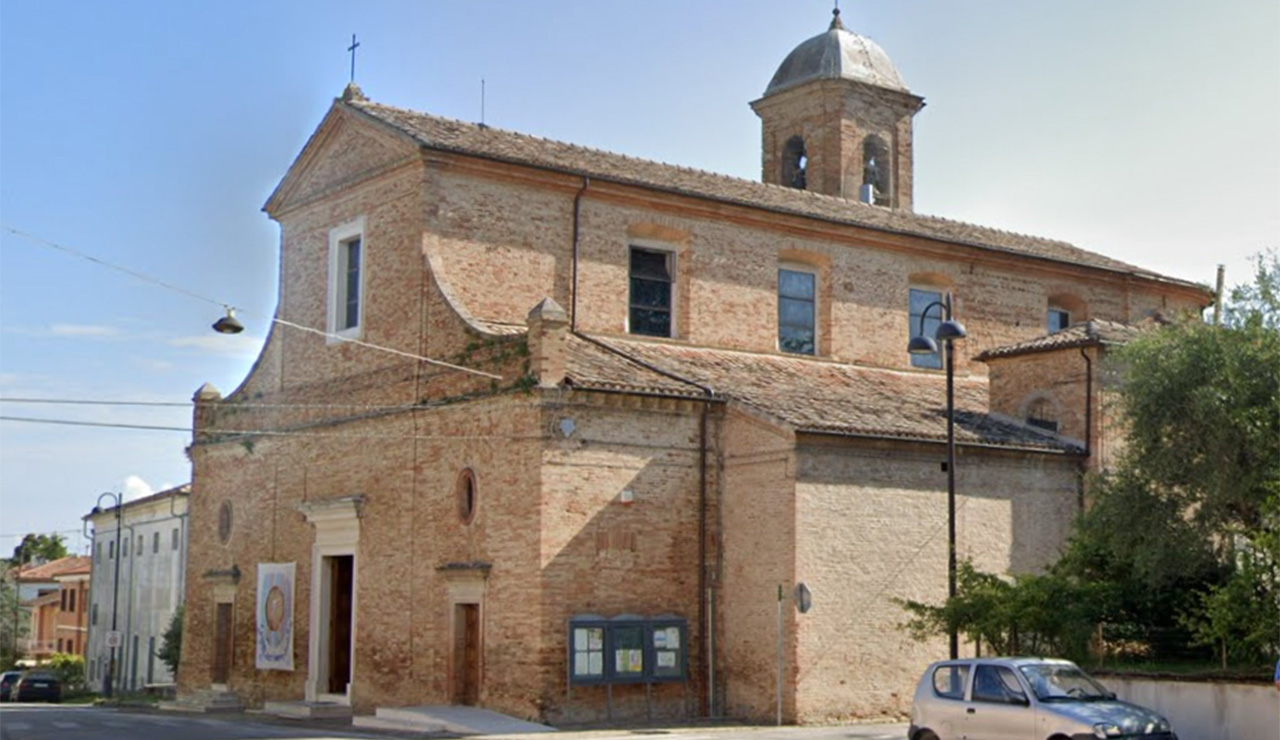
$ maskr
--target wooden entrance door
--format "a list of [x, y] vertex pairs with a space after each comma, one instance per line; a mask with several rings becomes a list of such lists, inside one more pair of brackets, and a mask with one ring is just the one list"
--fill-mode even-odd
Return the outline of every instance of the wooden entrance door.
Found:
[[477, 704], [479, 700], [480, 670], [480, 624], [478, 604], [456, 604], [454, 619], [455, 641], [454, 676], [454, 703], [469, 706]]
[[232, 603], [216, 603], [215, 608], [215, 630], [214, 653], [212, 657], [212, 683], [221, 684], [228, 684], [232, 658]]
[[351, 677], [351, 654], [354, 556], [347, 555], [329, 558], [330, 608], [328, 629], [329, 639], [329, 674], [327, 678], [328, 693], [346, 694]]

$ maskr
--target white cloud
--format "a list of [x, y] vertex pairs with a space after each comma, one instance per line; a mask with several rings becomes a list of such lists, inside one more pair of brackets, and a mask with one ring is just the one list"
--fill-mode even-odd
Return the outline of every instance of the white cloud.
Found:
[[154, 493], [154, 489], [141, 477], [134, 475], [130, 475], [125, 478], [122, 488], [123, 496], [125, 501], [130, 501], [145, 497]]
[[263, 338], [244, 335], [211, 335], [207, 336], [192, 336], [180, 337], [168, 340], [169, 345], [178, 348], [193, 349], [205, 354], [251, 359], [256, 357], [260, 350], [263, 342]]
[[119, 330], [114, 327], [99, 325], [55, 324], [50, 327], [51, 334], [55, 336], [74, 337], [107, 337], [119, 335]]

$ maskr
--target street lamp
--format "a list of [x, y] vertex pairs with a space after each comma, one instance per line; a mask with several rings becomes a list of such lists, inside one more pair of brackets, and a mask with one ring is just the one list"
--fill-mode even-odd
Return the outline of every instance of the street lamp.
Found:
[[[948, 600], [955, 600], [957, 590], [956, 513], [955, 494], [955, 446], [954, 423], [955, 415], [954, 392], [954, 341], [967, 336], [966, 330], [960, 322], [953, 319], [951, 297], [949, 292], [943, 301], [933, 301], [921, 311], [918, 333], [909, 340], [908, 353], [921, 355], [935, 354], [939, 351], [938, 342], [945, 344], [946, 397], [947, 415], [947, 459], [946, 466], [948, 482]], [[935, 339], [925, 336], [924, 321], [934, 306], [943, 310], [943, 320], [936, 330]], [[951, 660], [958, 659], [958, 637], [955, 625], [951, 624], [949, 628], [950, 656]]]
[[[97, 514], [102, 512], [101, 504], [104, 498], [113, 501], [115, 510], [116, 528], [116, 534], [114, 551], [115, 561], [111, 631], [114, 635], [117, 630], [117, 622], [121, 553], [122, 511], [122, 494], [118, 493], [107, 492], [100, 495], [92, 513]], [[107, 699], [112, 697], [112, 683], [115, 671], [116, 655], [116, 646], [111, 646], [108, 667], [104, 677], [104, 695]]]

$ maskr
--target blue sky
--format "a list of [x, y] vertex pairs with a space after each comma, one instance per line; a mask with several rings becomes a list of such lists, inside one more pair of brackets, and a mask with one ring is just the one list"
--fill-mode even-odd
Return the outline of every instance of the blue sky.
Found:
[[[832, 3], [822, 0], [506, 0], [129, 2], [3, 0], [0, 11], [0, 287], [0, 415], [121, 425], [189, 427], [191, 394], [206, 381], [230, 393], [249, 369], [275, 306], [278, 230], [259, 209], [348, 79], [350, 34], [359, 34], [356, 79], [373, 100], [471, 121], [480, 118], [480, 80], [486, 80], [485, 118], [490, 125], [751, 179], [760, 177], [759, 124], [749, 107], [792, 47], [827, 28]], [[1229, 285], [1249, 278], [1248, 256], [1280, 243], [1280, 7], [1274, 0], [965, 0], [845, 0], [845, 25], [880, 42], [926, 107], [916, 118], [915, 208], [920, 212], [1056, 238], [1177, 277], [1211, 284], [1217, 264], [1226, 263]], [[140, 495], [188, 480], [187, 433], [0, 421], [0, 554], [26, 532], [61, 532], [76, 547], [81, 518], [106, 490]], [[62, 245], [213, 300], [209, 302], [107, 269], [36, 240]], [[223, 303], [238, 306], [249, 330], [233, 339], [209, 331]], [[173, 403], [168, 407], [22, 403], [22, 398]]]

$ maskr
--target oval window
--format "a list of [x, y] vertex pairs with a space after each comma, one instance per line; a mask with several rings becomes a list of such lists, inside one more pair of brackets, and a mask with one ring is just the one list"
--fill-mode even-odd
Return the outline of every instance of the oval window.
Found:
[[459, 515], [463, 524], [470, 524], [474, 517], [477, 503], [477, 488], [474, 473], [469, 467], [460, 473], [456, 490]]
[[230, 501], [225, 501], [220, 508], [218, 516], [218, 534], [220, 541], [224, 544], [228, 543], [232, 530], [232, 507]]

